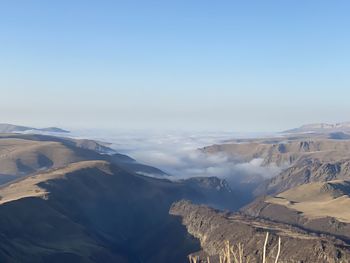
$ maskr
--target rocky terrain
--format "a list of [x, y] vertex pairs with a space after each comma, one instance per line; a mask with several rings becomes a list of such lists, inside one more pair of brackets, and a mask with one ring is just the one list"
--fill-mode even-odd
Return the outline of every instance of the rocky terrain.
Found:
[[225, 246], [225, 241], [230, 241], [230, 243], [236, 246], [240, 243], [244, 245], [244, 259], [250, 262], [262, 262], [262, 254], [266, 233], [269, 232], [269, 237], [267, 251], [267, 257], [271, 260], [268, 262], [274, 262], [277, 250], [277, 241], [279, 236], [281, 239], [281, 247], [280, 262], [318, 262], [322, 263], [345, 262], [349, 262], [350, 258], [350, 248], [347, 244], [340, 240], [330, 236], [322, 235], [309, 231], [305, 231], [297, 227], [242, 215], [219, 212], [205, 206], [194, 205], [187, 201], [176, 202], [171, 208], [170, 214], [180, 217], [188, 232], [200, 240], [202, 250], [192, 254], [198, 256], [206, 263], [209, 256], [210, 262], [219, 262], [219, 254]]
[[240, 163], [249, 162], [258, 159], [263, 167], [278, 167], [281, 171], [276, 175], [271, 175], [272, 178], [258, 184], [254, 192], [255, 196], [278, 193], [299, 185], [312, 182], [323, 182], [338, 179], [344, 179], [349, 178], [349, 172], [350, 140], [344, 139], [333, 139], [329, 137], [333, 134], [323, 133], [317, 133], [313, 134], [299, 134], [284, 136], [279, 136], [271, 138], [262, 138], [253, 139], [228, 141], [224, 143], [205, 147], [199, 150], [211, 156], [216, 154], [228, 156], [233, 163]]
[[250, 140], [243, 142], [239, 141], [227, 142], [223, 144], [218, 144], [202, 148], [201, 151], [208, 154], [224, 154], [231, 157], [232, 161], [241, 162], [248, 162], [254, 159], [263, 159], [262, 165], [267, 166], [273, 164], [283, 168], [288, 167], [292, 165], [305, 163], [305, 161], [313, 160], [317, 160], [321, 162], [327, 162], [338, 161], [349, 157], [350, 149], [350, 140], [336, 140], [324, 138], [322, 139], [311, 136], [303, 138], [298, 137], [294, 138], [289, 138], [279, 137], [275, 138]]
[[[311, 236], [338, 242], [342, 241], [346, 248], [350, 242], [350, 216], [348, 212], [350, 191], [349, 185], [350, 177], [350, 142], [348, 134], [348, 123], [332, 125], [308, 125], [271, 138], [243, 139], [226, 141], [223, 143], [205, 147], [199, 150], [212, 156], [216, 154], [228, 156], [233, 163], [245, 163], [259, 158], [262, 167], [276, 166], [280, 168], [280, 172], [269, 179], [260, 182], [253, 191], [256, 199], [241, 209], [239, 214], [231, 215], [212, 210], [206, 207], [194, 206], [189, 203], [176, 203], [170, 213], [181, 216], [189, 232], [200, 239], [203, 250], [199, 254], [205, 259], [207, 255], [212, 256], [223, 247], [223, 236], [232, 242], [240, 242], [250, 244], [252, 239], [261, 246], [263, 235], [253, 233], [257, 238], [251, 236], [249, 230], [244, 234], [238, 235], [242, 222], [257, 225], [265, 224], [264, 228], [268, 229], [276, 224], [280, 227], [301, 231], [307, 236]], [[300, 249], [285, 257], [281, 262], [348, 262], [348, 258], [344, 259], [337, 258], [338, 252], [329, 254], [324, 258], [317, 258], [318, 253], [299, 240], [294, 245], [290, 244], [286, 246], [296, 248], [301, 244]], [[309, 250], [311, 256], [315, 256], [316, 258], [308, 258], [306, 254], [297, 258], [299, 253], [305, 253]], [[258, 263], [261, 255], [256, 251], [251, 251], [247, 254], [259, 255], [255, 259]], [[232, 231], [220, 225], [230, 226]], [[216, 228], [220, 234], [215, 234]], [[225, 233], [231, 231], [231, 236]], [[251, 238], [245, 239], [245, 235]], [[209, 224], [202, 228], [205, 223]], [[251, 244], [251, 249], [255, 248]], [[215, 223], [217, 219], [219, 223]]]
[[342, 179], [350, 179], [350, 159], [346, 159], [342, 160], [329, 162], [327, 161], [322, 162], [322, 161], [310, 159], [292, 166], [284, 170], [277, 176], [271, 179], [266, 181], [259, 186], [255, 191], [255, 195], [268, 194], [274, 194], [279, 193], [294, 187], [305, 184], [315, 182], [325, 182], [333, 180]]

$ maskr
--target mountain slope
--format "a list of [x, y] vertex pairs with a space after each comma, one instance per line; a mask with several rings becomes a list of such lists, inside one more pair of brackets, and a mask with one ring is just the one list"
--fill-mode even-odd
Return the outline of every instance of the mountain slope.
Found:
[[267, 257], [273, 260], [276, 254], [277, 244], [277, 237], [281, 237], [282, 243], [281, 253], [279, 262], [316, 262], [320, 263], [349, 262], [350, 258], [350, 249], [344, 242], [325, 235], [319, 236], [315, 233], [305, 231], [299, 228], [288, 225], [260, 219], [234, 214], [222, 213], [204, 206], [194, 205], [186, 201], [181, 201], [173, 205], [170, 211], [171, 214], [181, 217], [183, 224], [187, 227], [188, 232], [199, 239], [203, 250], [196, 253], [203, 259], [210, 257], [210, 261], [215, 263], [219, 262], [218, 254], [225, 245], [226, 239], [235, 246], [239, 242], [244, 245], [244, 258], [250, 257], [250, 262], [261, 262], [262, 256], [262, 250], [265, 238], [266, 232], [270, 232], [270, 237], [267, 250]]
[[91, 150], [78, 147], [74, 145], [69, 145], [55, 140], [49, 141], [42, 141], [18, 138], [0, 137], [0, 174], [11, 180], [11, 176], [15, 177], [22, 176], [45, 169], [62, 167], [68, 164], [79, 161], [85, 160], [98, 159], [103, 158], [96, 152]]
[[156, 168], [139, 163], [130, 157], [115, 153], [112, 149], [103, 144], [92, 140], [64, 138], [44, 135], [26, 134], [0, 134], [0, 184], [8, 182], [33, 173], [49, 169], [62, 167], [75, 162], [91, 160], [104, 160], [112, 162], [132, 172], [136, 172], [153, 174], [159, 176], [164, 176], [168, 174]]
[[332, 181], [324, 183], [317, 183], [307, 184], [288, 190], [273, 197], [267, 198], [266, 202], [273, 204], [279, 204], [302, 213], [306, 217], [312, 218], [329, 217], [331, 216], [342, 222], [350, 223], [350, 210], [344, 208], [350, 206], [350, 200], [349, 196], [350, 192], [350, 182], [338, 180], [339, 181]]
[[263, 198], [259, 198], [247, 206], [242, 209], [242, 212], [251, 216], [264, 218], [279, 222], [282, 222], [302, 227], [310, 230], [334, 235], [346, 241], [350, 241], [350, 214], [347, 208], [350, 204], [350, 181], [338, 180], [333, 181], [310, 183], [298, 186], [273, 196], [268, 196]]
[[[203, 187], [201, 183], [183, 181], [179, 182], [174, 182], [147, 177], [131, 173], [113, 164], [103, 161], [84, 161], [71, 164], [65, 167], [33, 175], [7, 185], [0, 189], [1, 202], [0, 211], [0, 261], [24, 262], [47, 262], [53, 260], [71, 262], [185, 262], [188, 254], [199, 249], [197, 242], [187, 234], [185, 228], [181, 226], [179, 220], [168, 215], [170, 205], [175, 201], [185, 198], [201, 203], [216, 203], [213, 193], [217, 192], [217, 196], [223, 195], [214, 183], [213, 187]], [[232, 193], [229, 200], [236, 200]]]
[[233, 161], [242, 162], [248, 162], [254, 159], [259, 158], [263, 160], [262, 165], [267, 166], [275, 163], [277, 166], [284, 167], [310, 160], [317, 160], [327, 162], [340, 160], [348, 157], [350, 153], [350, 141], [343, 141], [327, 139], [319, 139], [310, 137], [301, 139], [291, 140], [284, 138], [276, 138], [264, 140], [254, 140], [249, 142], [239, 143], [230, 143], [207, 146], [200, 150], [208, 154], [224, 154], [232, 158]]
[[209, 155], [213, 155], [218, 154], [227, 156], [232, 163], [239, 163], [250, 162], [256, 159], [260, 160], [261, 166], [266, 167], [276, 167], [279, 169], [278, 174], [270, 174], [271, 178], [260, 183], [253, 192], [255, 196], [267, 194], [275, 194], [300, 185], [312, 182], [323, 182], [338, 179], [350, 179], [350, 164], [349, 160], [350, 152], [350, 141], [315, 137], [308, 135], [309, 137], [302, 138], [298, 137], [294, 138], [282, 138], [256, 139], [245, 142], [239, 142], [208, 146], [200, 150]]
[[307, 161], [300, 163], [294, 165], [281, 172], [278, 176], [266, 181], [259, 186], [255, 191], [255, 195], [268, 194], [274, 194], [282, 192], [297, 186], [313, 182], [325, 182], [340, 179], [350, 179], [350, 162], [347, 158], [346, 160], [341, 160], [333, 162]]

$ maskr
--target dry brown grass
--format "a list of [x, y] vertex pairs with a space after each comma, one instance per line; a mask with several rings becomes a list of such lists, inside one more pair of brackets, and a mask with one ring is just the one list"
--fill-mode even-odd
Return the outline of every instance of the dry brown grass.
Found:
[[72, 173], [79, 170], [92, 168], [96, 168], [108, 174], [113, 174], [109, 169], [109, 164], [105, 161], [82, 161], [65, 166], [67, 167], [52, 170], [45, 172], [39, 173], [35, 175], [31, 176], [25, 178], [9, 184], [0, 188], [0, 205], [5, 203], [24, 198], [33, 197], [39, 197], [46, 198], [49, 193], [44, 188], [40, 187], [40, 183], [54, 179], [64, 179], [67, 174]]
[[[219, 262], [222, 263], [248, 263], [251, 261], [251, 257], [249, 255], [245, 255], [244, 251], [244, 247], [242, 243], [237, 243], [237, 245], [231, 245], [229, 241], [228, 240], [224, 242], [226, 243], [222, 249], [219, 253]], [[263, 248], [262, 259], [261, 263], [268, 263], [268, 257], [267, 259], [266, 253], [267, 249], [267, 245], [269, 238], [269, 232], [267, 232], [266, 235], [264, 244]], [[210, 263], [210, 259], [208, 256], [206, 260], [202, 260], [197, 256], [190, 255], [189, 258], [189, 262], [192, 263], [198, 263], [203, 262]], [[278, 263], [281, 249], [281, 239], [279, 236], [278, 243], [277, 253], [275, 257], [274, 263]], [[270, 261], [269, 262], [272, 262], [272, 260]]]
[[350, 183], [342, 180], [333, 180], [335, 181], [311, 183], [292, 188], [274, 197], [270, 197], [266, 199], [266, 202], [284, 206], [302, 213], [305, 217], [312, 218], [333, 217], [342, 222], [350, 223], [350, 210], [343, 207], [350, 207], [350, 199], [346, 192], [343, 193], [334, 189], [327, 187], [327, 185], [332, 185], [339, 189], [348, 188]]

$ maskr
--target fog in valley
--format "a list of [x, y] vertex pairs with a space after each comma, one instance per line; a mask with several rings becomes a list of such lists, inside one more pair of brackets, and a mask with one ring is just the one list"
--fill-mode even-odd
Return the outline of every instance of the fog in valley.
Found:
[[[85, 130], [73, 131], [69, 136], [77, 138], [87, 138], [106, 143], [110, 147], [119, 153], [127, 155], [142, 163], [159, 168], [169, 175], [168, 179], [173, 180], [185, 179], [193, 177], [217, 177], [221, 179], [225, 179], [233, 190], [239, 191], [240, 195], [249, 195], [248, 199], [250, 200], [251, 191], [257, 183], [276, 176], [282, 169], [273, 164], [266, 166], [262, 165], [262, 159], [257, 158], [248, 162], [244, 162], [238, 158], [234, 158], [223, 153], [207, 154], [201, 151], [201, 148], [216, 144], [221, 144], [233, 139], [240, 139], [255, 138], [265, 136], [278, 136], [278, 134], [268, 133], [243, 133], [221, 132], [181, 132], [171, 131], [165, 132], [137, 131], [133, 130], [127, 131]], [[157, 177], [158, 175], [140, 172], [140, 174]]]

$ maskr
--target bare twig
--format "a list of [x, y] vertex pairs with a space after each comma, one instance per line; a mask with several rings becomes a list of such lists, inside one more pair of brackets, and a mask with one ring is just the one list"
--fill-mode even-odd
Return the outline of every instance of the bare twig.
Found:
[[243, 246], [240, 242], [238, 245], [239, 257], [239, 263], [243, 263]]
[[281, 243], [281, 239], [279, 236], [278, 243], [278, 251], [276, 256], [275, 263], [278, 263], [279, 255], [280, 257]]
[[262, 263], [266, 263], [266, 248], [269, 236], [269, 232], [267, 232], [264, 244], [263, 251], [263, 256]]

